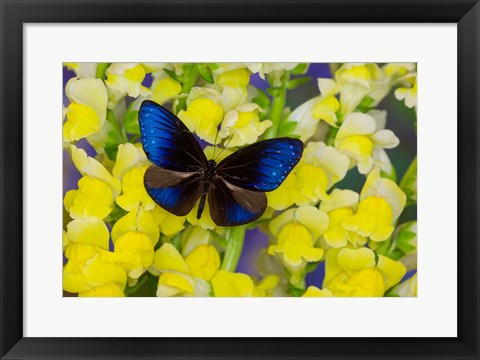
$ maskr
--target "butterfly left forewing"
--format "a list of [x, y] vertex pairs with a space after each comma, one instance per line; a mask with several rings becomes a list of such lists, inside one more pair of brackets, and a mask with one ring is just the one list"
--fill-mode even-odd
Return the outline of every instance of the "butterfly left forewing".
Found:
[[207, 197], [211, 216], [213, 221], [220, 226], [235, 226], [249, 223], [259, 218], [265, 211], [267, 204], [267, 200], [266, 195], [262, 192], [256, 192], [241, 188], [216, 176], [212, 183]]

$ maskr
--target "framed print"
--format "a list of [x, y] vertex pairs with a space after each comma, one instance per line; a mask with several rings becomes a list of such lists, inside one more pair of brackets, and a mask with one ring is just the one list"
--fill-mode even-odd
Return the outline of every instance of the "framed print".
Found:
[[478, 185], [479, 5], [477, 1], [294, 2], [142, 2], [2, 2], [1, 69], [1, 294], [1, 358], [299, 358], [479, 358], [478, 329], [479, 280]]

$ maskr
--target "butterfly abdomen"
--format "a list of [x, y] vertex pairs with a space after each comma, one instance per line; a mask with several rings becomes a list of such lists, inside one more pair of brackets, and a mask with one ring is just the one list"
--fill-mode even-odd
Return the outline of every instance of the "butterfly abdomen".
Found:
[[197, 219], [200, 219], [204, 209], [205, 205], [206, 198], [211, 186], [215, 173], [216, 163], [213, 159], [208, 161], [208, 166], [204, 174], [204, 185], [202, 195], [200, 199], [198, 208], [197, 213]]

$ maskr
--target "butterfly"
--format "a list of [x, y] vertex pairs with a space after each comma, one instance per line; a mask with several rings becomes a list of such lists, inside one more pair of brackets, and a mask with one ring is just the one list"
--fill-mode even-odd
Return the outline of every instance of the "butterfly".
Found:
[[281, 138], [264, 140], [244, 147], [228, 156], [217, 164], [214, 159], [208, 160], [194, 136], [178, 117], [160, 105], [152, 101], [144, 100], [139, 110], [139, 123], [142, 145], [147, 157], [153, 164], [147, 170], [144, 176], [144, 184], [148, 194], [162, 208], [177, 216], [184, 216], [191, 212], [198, 201], [197, 220], [201, 217], [207, 200], [211, 217], [218, 226], [233, 226], [247, 224], [259, 218], [264, 212], [267, 206], [266, 192], [272, 191], [279, 187], [302, 157], [303, 144], [300, 140], [292, 138]]

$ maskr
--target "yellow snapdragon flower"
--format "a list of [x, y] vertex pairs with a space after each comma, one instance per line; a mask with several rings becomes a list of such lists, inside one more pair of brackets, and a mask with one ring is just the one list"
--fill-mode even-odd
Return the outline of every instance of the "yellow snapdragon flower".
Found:
[[213, 100], [206, 98], [197, 98], [188, 105], [187, 110], [181, 110], [178, 115], [178, 116], [184, 123], [190, 131], [194, 132], [202, 139], [214, 145], [214, 143], [218, 125], [222, 122], [224, 114], [223, 108]]
[[302, 275], [308, 262], [314, 262], [318, 261], [322, 258], [324, 251], [322, 248], [315, 247], [316, 242], [328, 227], [329, 221], [327, 214], [310, 205], [292, 209], [285, 211], [271, 221], [269, 225], [269, 229], [276, 240], [276, 245], [269, 245], [268, 252], [271, 255], [278, 254], [291, 273], [290, 283], [295, 284], [301, 280]]
[[359, 172], [363, 174], [368, 174], [375, 164], [374, 157], [374, 153], [376, 149], [390, 149], [395, 147], [399, 144], [399, 140], [392, 131], [383, 129], [378, 126], [375, 118], [369, 114], [361, 113], [353, 113], [346, 117], [338, 131], [335, 138], [335, 146], [339, 152], [349, 157], [351, 161], [351, 166], [357, 165]]
[[320, 92], [320, 96], [315, 97], [305, 102], [291, 112], [288, 117], [288, 121], [297, 123], [295, 128], [292, 134], [299, 136], [304, 143], [311, 138], [319, 138], [318, 134], [322, 131], [326, 133], [327, 128], [326, 124], [337, 128], [337, 117], [336, 113], [339, 108], [339, 103], [335, 95], [339, 93], [339, 88], [334, 80], [325, 78], [318, 78], [317, 82]]
[[340, 112], [344, 117], [355, 111], [360, 102], [368, 95], [373, 101], [372, 105], [376, 105], [389, 91], [389, 83], [387, 83], [382, 71], [376, 64], [370, 63], [344, 63], [335, 73], [335, 79], [340, 88]]
[[402, 282], [394, 287], [389, 293], [390, 296], [409, 297], [417, 297], [418, 290], [418, 286], [417, 273], [415, 273], [412, 277]]
[[151, 197], [148, 194], [145, 188], [144, 181], [144, 175], [149, 166], [148, 164], [141, 167], [134, 167], [125, 174], [122, 179], [122, 194], [116, 198], [117, 204], [125, 210], [129, 211], [140, 206], [147, 210], [151, 210], [155, 207], [155, 203]]
[[365, 245], [367, 238], [361, 236], [355, 232], [349, 231], [343, 227], [342, 222], [345, 217], [349, 217], [353, 215], [358, 205], [359, 195], [353, 191], [347, 190], [334, 189], [331, 194], [328, 202], [322, 202], [320, 205], [320, 210], [328, 214], [329, 220], [329, 225], [323, 236], [325, 243], [331, 247], [336, 248], [340, 248], [350, 244], [356, 247]]
[[320, 289], [314, 286], [309, 286], [305, 292], [302, 296], [303, 297], [332, 297], [333, 295], [330, 290], [326, 289]]
[[83, 62], [77, 63], [69, 62], [65, 62], [64, 61], [63, 66], [67, 67], [69, 70], [73, 70], [78, 78], [92, 78], [92, 79], [96, 77], [96, 72], [98, 64], [99, 63], [89, 62]]
[[255, 285], [252, 279], [248, 275], [241, 273], [234, 273], [223, 270], [219, 270], [212, 280], [213, 291], [216, 297], [245, 297], [272, 296], [273, 291], [279, 282], [279, 277], [275, 275], [266, 276], [258, 285]]
[[331, 249], [327, 251], [326, 258], [325, 277], [323, 285], [324, 289], [331, 291], [334, 296], [347, 297], [382, 297], [386, 291], [400, 281], [406, 273], [406, 269], [402, 263], [391, 259], [381, 255], [378, 256], [378, 262], [375, 261], [375, 254], [371, 249], [365, 248], [355, 249], [344, 248], [340, 249]]
[[250, 103], [237, 106], [234, 110], [231, 110], [225, 114], [225, 118], [221, 126], [219, 133], [220, 139], [228, 138], [228, 147], [234, 147], [241, 146], [254, 143], [273, 123], [269, 120], [260, 121], [258, 114], [259, 111], [264, 111], [256, 104]]
[[149, 271], [155, 275], [159, 275], [158, 285], [156, 293], [158, 297], [169, 296], [208, 296], [211, 290], [210, 281], [220, 268], [220, 257], [216, 249], [211, 245], [202, 244], [191, 251], [185, 259], [172, 244], [165, 243], [156, 251], [154, 261]]
[[320, 200], [324, 201], [328, 200], [327, 191], [336, 183], [344, 178], [348, 169], [349, 164], [349, 160], [346, 156], [341, 154], [334, 148], [330, 146], [326, 146], [323, 142], [309, 142], [305, 148], [301, 160], [284, 181], [276, 190], [267, 193], [268, 205], [275, 210], [283, 210], [294, 204], [301, 206], [302, 205], [315, 204]]
[[72, 243], [67, 248], [65, 254], [68, 260], [63, 270], [63, 290], [73, 293], [78, 293], [79, 296], [111, 296], [109, 297], [124, 296], [123, 291], [126, 285], [126, 281], [127, 277], [124, 269], [111, 260], [109, 256], [104, 256], [106, 250], [86, 244], [76, 243]]
[[65, 88], [65, 92], [70, 101], [66, 114], [67, 119], [63, 126], [63, 137], [64, 141], [69, 142], [75, 141], [84, 138], [93, 134], [99, 130], [105, 122], [108, 97], [104, 83], [100, 79], [86, 78], [73, 78], [68, 81]]
[[123, 95], [127, 94], [132, 97], [136, 98], [139, 96], [147, 96], [150, 94], [150, 90], [142, 85], [142, 81], [145, 79], [146, 71], [144, 65], [137, 63], [113, 63], [106, 71], [107, 80], [104, 82], [109, 88]]
[[356, 214], [344, 216], [342, 220], [342, 227], [349, 231], [354, 232], [363, 237], [368, 237], [373, 241], [385, 241], [392, 233], [394, 229], [394, 224], [403, 210], [406, 202], [406, 196], [394, 181], [389, 179], [380, 177], [380, 172], [379, 168], [375, 168], [368, 176], [360, 194], [360, 201]]
[[182, 92], [182, 85], [162, 71], [163, 72], [157, 72], [152, 74], [154, 79], [152, 83], [151, 89], [152, 93], [151, 96], [152, 100], [159, 104], [163, 104], [173, 99]]
[[404, 100], [405, 104], [408, 108], [413, 108], [417, 106], [417, 73], [409, 73], [399, 80], [403, 85], [395, 90], [394, 94], [397, 100]]
[[291, 70], [296, 67], [299, 63], [287, 63], [275, 62], [271, 63], [267, 62], [261, 63], [245, 63], [250, 71], [253, 73], [258, 73], [261, 78], [265, 80], [265, 74], [273, 73], [277, 72], [281, 72], [285, 70]]

